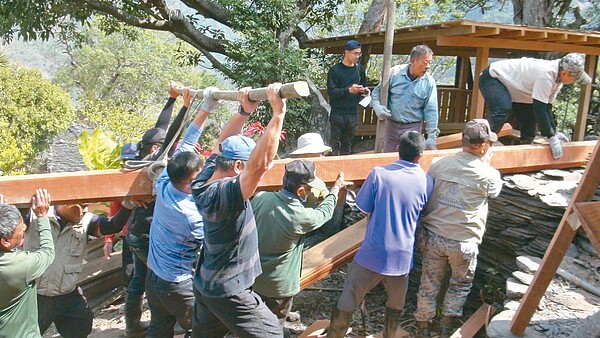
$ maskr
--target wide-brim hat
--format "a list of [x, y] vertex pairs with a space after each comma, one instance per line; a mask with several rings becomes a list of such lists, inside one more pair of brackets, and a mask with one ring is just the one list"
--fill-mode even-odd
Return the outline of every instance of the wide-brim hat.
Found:
[[325, 145], [323, 140], [320, 134], [316, 133], [307, 133], [300, 136], [297, 141], [297, 149], [290, 153], [292, 155], [308, 154], [317, 153], [326, 153], [332, 151], [331, 147]]

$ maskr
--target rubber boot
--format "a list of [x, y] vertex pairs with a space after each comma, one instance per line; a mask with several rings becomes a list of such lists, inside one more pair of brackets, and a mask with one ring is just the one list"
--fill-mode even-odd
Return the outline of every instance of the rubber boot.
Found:
[[350, 326], [352, 319], [352, 312], [342, 311], [337, 309], [337, 306], [334, 306], [332, 310], [331, 319], [327, 333], [326, 337], [331, 338], [341, 338], [345, 337], [347, 331]]
[[399, 320], [402, 314], [402, 310], [397, 310], [386, 307], [385, 315], [384, 319], [383, 338], [394, 338], [397, 330]]
[[145, 337], [147, 329], [148, 329], [147, 325], [142, 325], [141, 321], [142, 309], [141, 305], [142, 301], [142, 296], [131, 296], [127, 295], [125, 305], [125, 322], [126, 324], [125, 337], [130, 338]]
[[417, 331], [414, 337], [417, 338], [431, 338], [431, 334], [429, 330], [429, 322], [427, 321], [422, 321], [417, 322]]
[[453, 331], [453, 326], [455, 317], [451, 316], [443, 316], [441, 322], [441, 330], [439, 338], [448, 338], [452, 335]]

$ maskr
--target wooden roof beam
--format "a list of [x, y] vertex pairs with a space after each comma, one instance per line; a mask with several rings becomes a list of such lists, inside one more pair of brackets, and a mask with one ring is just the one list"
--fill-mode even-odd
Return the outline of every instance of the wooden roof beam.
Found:
[[530, 50], [563, 52], [567, 53], [571, 52], [575, 52], [592, 55], [600, 55], [600, 49], [591, 47], [576, 45], [547, 42], [529, 41], [519, 41], [504, 39], [488, 38], [466, 37], [461, 37], [441, 36], [437, 38], [437, 44], [440, 46], [454, 46], [471, 47], [475, 48], [480, 47], [508, 49], [523, 50]]
[[[81, 203], [119, 200], [126, 196], [134, 198], [148, 197], [151, 193], [151, 185], [146, 175], [146, 170], [132, 171], [113, 170], [109, 170], [0, 177], [0, 193], [4, 194], [9, 203], [22, 207], [29, 207], [32, 194], [38, 187], [46, 188], [51, 193], [53, 204]], [[580, 167], [586, 163], [588, 155], [593, 149], [597, 141], [588, 141], [584, 142], [571, 142], [563, 145], [564, 156], [554, 161], [547, 145], [529, 145], [494, 147], [494, 156], [491, 164], [503, 173], [529, 172], [543, 169]], [[395, 162], [399, 156], [395, 153], [375, 154], [312, 158], [316, 165], [318, 176], [329, 185], [335, 181], [339, 172], [344, 171], [346, 180], [362, 183], [373, 167]], [[291, 160], [276, 160], [273, 167], [265, 175], [259, 186], [259, 190], [275, 190], [281, 187], [285, 164]], [[433, 158], [455, 154], [461, 149], [450, 149], [446, 150], [425, 151], [419, 165], [427, 171]]]
[[566, 33], [548, 33], [546, 38], [538, 40], [541, 41], [550, 42], [554, 42], [558, 41], [563, 42], [567, 41], [570, 42], [568, 38], [568, 34]]
[[482, 27], [484, 28], [476, 27], [476, 32], [470, 35], [471, 36], [475, 37], [484, 36], [495, 36], [499, 34], [500, 34], [500, 28], [496, 27]]

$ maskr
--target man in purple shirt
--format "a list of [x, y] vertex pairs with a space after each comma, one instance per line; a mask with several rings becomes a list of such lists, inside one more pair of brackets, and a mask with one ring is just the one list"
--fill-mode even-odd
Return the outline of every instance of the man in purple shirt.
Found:
[[408, 275], [412, 267], [415, 232], [419, 215], [426, 205], [433, 189], [433, 180], [421, 168], [418, 163], [425, 148], [425, 141], [419, 132], [410, 131], [401, 135], [398, 146], [399, 160], [389, 165], [373, 168], [357, 195], [356, 202], [359, 209], [369, 217], [364, 241], [349, 267], [342, 294], [333, 310], [327, 337], [343, 337], [351, 323], [352, 314], [369, 291], [381, 281], [388, 296], [385, 313], [383, 337], [388, 338], [394, 337], [404, 305], [408, 282]]

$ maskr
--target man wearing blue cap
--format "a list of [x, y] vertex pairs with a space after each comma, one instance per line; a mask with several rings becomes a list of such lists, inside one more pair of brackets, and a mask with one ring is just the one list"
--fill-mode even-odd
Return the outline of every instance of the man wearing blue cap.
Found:
[[264, 174], [268, 169], [277, 151], [286, 108], [279, 94], [281, 83], [268, 86], [267, 95], [274, 114], [257, 144], [252, 139], [239, 135], [247, 118], [259, 104], [249, 99], [247, 88], [240, 90], [240, 114], [235, 114], [222, 130], [212, 154], [192, 185], [193, 196], [204, 222], [204, 244], [194, 273], [194, 292], [196, 298], [192, 333], [192, 337], [222, 337], [229, 331], [240, 337], [255, 337], [260, 338], [281, 337], [283, 333], [276, 317], [252, 290], [255, 278], [261, 273], [256, 225], [250, 199]]
[[329, 119], [331, 127], [330, 142], [332, 149], [332, 155], [347, 155], [352, 153], [352, 144], [358, 124], [358, 105], [362, 96], [369, 96], [369, 91], [366, 87], [367, 83], [365, 69], [362, 65], [358, 64], [359, 59], [362, 54], [360, 43], [354, 40], [349, 40], [344, 47], [344, 52], [342, 61], [331, 67], [328, 73], [327, 82], [327, 88], [331, 110]]

